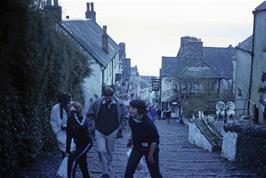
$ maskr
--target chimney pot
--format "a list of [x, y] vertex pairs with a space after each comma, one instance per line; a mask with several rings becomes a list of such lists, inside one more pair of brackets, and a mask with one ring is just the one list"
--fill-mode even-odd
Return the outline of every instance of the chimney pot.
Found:
[[103, 33], [106, 34], [107, 34], [107, 26], [105, 24], [103, 27]]
[[91, 10], [93, 13], [94, 9], [94, 3], [92, 1], [91, 6]]
[[59, 7], [58, 0], [54, 0], [54, 4], [53, 4], [54, 6], [51, 5], [51, 0], [47, 0], [47, 4], [44, 8], [44, 13], [50, 18], [54, 21], [57, 22], [61, 22], [62, 20], [62, 8], [60, 5]]
[[105, 24], [103, 27], [102, 42], [102, 47], [103, 51], [107, 53], [107, 55], [109, 51], [108, 48], [108, 38], [107, 31], [107, 27]]
[[89, 19], [90, 19], [94, 22], [96, 22], [96, 12], [94, 10], [94, 4], [92, 3], [87, 2], [87, 11], [85, 13], [86, 18]]
[[54, 6], [58, 6], [58, 0], [54, 0]]

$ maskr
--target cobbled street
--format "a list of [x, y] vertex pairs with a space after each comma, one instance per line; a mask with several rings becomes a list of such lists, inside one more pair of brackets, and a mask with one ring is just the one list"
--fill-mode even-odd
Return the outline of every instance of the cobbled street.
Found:
[[[160, 136], [160, 168], [164, 178], [197, 178], [228, 177], [232, 178], [237, 177], [241, 177], [246, 178], [250, 177], [259, 178], [259, 177], [242, 168], [240, 168], [235, 164], [228, 161], [222, 158], [219, 153], [212, 153], [196, 147], [188, 142], [188, 129], [185, 125], [177, 123], [172, 119], [169, 125], [165, 120], [158, 120], [156, 123]], [[57, 178], [56, 171], [61, 161], [60, 154], [45, 153], [41, 157], [33, 163], [32, 167], [26, 169], [22, 172], [26, 178]], [[113, 176], [117, 178], [122, 178], [125, 168], [127, 160], [127, 151], [126, 144], [130, 134], [129, 128], [124, 134], [124, 138], [117, 141], [113, 162]], [[93, 178], [98, 178], [101, 176], [100, 167], [95, 144], [88, 154], [89, 169]], [[145, 164], [145, 167], [141, 170], [136, 172], [135, 178], [146, 178], [150, 177]], [[78, 167], [77, 178], [82, 177]]]

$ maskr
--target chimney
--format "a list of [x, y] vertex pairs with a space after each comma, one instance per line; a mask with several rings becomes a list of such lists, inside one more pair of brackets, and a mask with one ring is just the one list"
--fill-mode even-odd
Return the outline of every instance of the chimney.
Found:
[[94, 12], [94, 3], [92, 1], [91, 6], [91, 12]]
[[183, 56], [192, 57], [196, 56], [197, 58], [201, 58], [203, 54], [203, 42], [199, 39], [195, 37], [185, 36], [186, 37], [181, 37], [181, 43], [177, 56]]
[[90, 19], [94, 22], [96, 22], [96, 12], [94, 10], [94, 3], [93, 2], [91, 3], [87, 2], [87, 10], [85, 14], [86, 18], [89, 19]]
[[107, 27], [105, 24], [103, 27], [102, 42], [102, 47], [103, 51], [107, 53], [108, 55], [108, 38], [107, 31]]
[[119, 45], [119, 49], [120, 47], [119, 52], [120, 59], [122, 59], [126, 57], [125, 44], [124, 42], [120, 42]]
[[47, 0], [47, 2], [46, 6], [52, 6], [51, 0]]
[[54, 6], [51, 5], [51, 0], [47, 0], [47, 4], [44, 8], [44, 13], [50, 18], [54, 21], [57, 22], [61, 22], [62, 20], [62, 8], [60, 5], [59, 7], [58, 0], [54, 0]]
[[85, 13], [86, 20], [87, 19], [91, 18], [90, 17], [90, 3], [89, 2], [85, 3], [87, 4], [87, 9]]
[[60, 6], [58, 4], [58, 0], [54, 0], [54, 6], [57, 6], [55, 7]]
[[96, 22], [96, 12], [94, 10], [94, 4], [92, 1], [91, 6], [91, 19], [94, 21], [92, 22]]

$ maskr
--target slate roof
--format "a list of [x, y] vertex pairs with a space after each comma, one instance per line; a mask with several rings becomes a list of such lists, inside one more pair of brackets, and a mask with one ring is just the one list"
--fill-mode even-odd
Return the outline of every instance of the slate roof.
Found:
[[109, 35], [108, 38], [108, 50], [109, 50], [108, 54], [102, 50], [102, 39], [103, 29], [96, 23], [91, 20], [68, 20], [66, 21], [62, 21], [61, 26], [64, 30], [72, 36], [84, 49], [85, 50], [93, 56], [101, 65], [106, 66], [115, 56], [118, 51], [119, 53], [119, 46]]
[[255, 11], [264, 10], [266, 10], [266, 1], [263, 2], [258, 6], [255, 8]]
[[221, 78], [231, 79], [233, 75], [233, 66], [232, 62], [234, 55], [235, 57], [236, 50], [232, 47], [225, 48], [209, 47], [203, 47], [203, 60], [210, 68], [221, 76]]
[[231, 79], [233, 71], [232, 60], [235, 54], [236, 50], [232, 47], [225, 48], [209, 47], [202, 47], [201, 49], [202, 51], [202, 55], [200, 59], [197, 55], [189, 54], [192, 52], [187, 52], [188, 56], [188, 57], [182, 55], [182, 57], [176, 56], [178, 57], [162, 57], [162, 67], [160, 71], [161, 78], [162, 77], [175, 77], [182, 74], [178, 71], [183, 71], [186, 67], [189, 72], [189, 67], [207, 67], [210, 69], [203, 71], [201, 71], [201, 75], [206, 74], [206, 78], [211, 76], [215, 78], [219, 76], [222, 78]]
[[191, 78], [206, 79], [215, 79], [220, 78], [220, 75], [214, 71], [209, 67], [207, 66], [203, 66], [205, 67], [186, 67], [178, 74], [179, 78], [187, 79]]
[[246, 39], [242, 42], [237, 45], [236, 48], [237, 49], [242, 50], [249, 53], [252, 53], [252, 48], [253, 36], [252, 35]]
[[163, 77], [176, 77], [177, 73], [182, 70], [185, 66], [184, 64], [184, 60], [180, 59], [182, 58], [172, 57], [164, 57], [163, 55], [162, 60], [162, 67], [160, 71], [160, 76]]
[[123, 69], [122, 73], [123, 79], [128, 80], [130, 79], [131, 73], [131, 59], [129, 58], [125, 58], [123, 61]]

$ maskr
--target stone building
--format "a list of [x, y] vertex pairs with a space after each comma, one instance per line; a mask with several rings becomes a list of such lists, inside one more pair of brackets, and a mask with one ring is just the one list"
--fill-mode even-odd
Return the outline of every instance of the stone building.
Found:
[[[162, 57], [162, 66], [160, 70], [161, 88], [161, 103], [163, 109], [179, 102], [177, 96], [177, 92], [189, 92], [185, 90], [189, 90], [190, 94], [209, 91], [216, 92], [218, 96], [221, 96], [228, 91], [232, 90], [232, 74], [233, 70], [232, 61], [233, 57], [235, 54], [235, 50], [231, 45], [227, 48], [209, 47], [203, 47], [203, 43], [201, 40], [194, 37], [185, 36], [181, 38], [181, 43], [180, 48], [176, 57]], [[192, 79], [194, 81], [191, 83]], [[189, 83], [186, 81], [190, 81]]]
[[[253, 34], [244, 41], [242, 42], [236, 47], [237, 51], [236, 59], [235, 82], [235, 87], [236, 105], [237, 109], [243, 108], [249, 112], [244, 112], [244, 114], [249, 114], [250, 117], [257, 123], [264, 125], [266, 124], [265, 109], [265, 102], [263, 105], [262, 98], [265, 93], [259, 91], [263, 83], [261, 79], [266, 70], [266, 26], [265, 22], [266, 18], [266, 3], [264, 0], [253, 12], [254, 16], [253, 29]], [[242, 110], [238, 111], [238, 115], [243, 114]], [[266, 100], [266, 98], [263, 99]]]
[[87, 3], [87, 10], [85, 14], [86, 19], [82, 20], [62, 20], [62, 12], [61, 8], [58, 4], [58, 0], [54, 0], [54, 5], [52, 5], [51, 0], [46, 3], [45, 12], [55, 18], [58, 26], [60, 30], [68, 36], [84, 53], [88, 58], [90, 65], [92, 69], [92, 75], [84, 80], [82, 87], [85, 102], [84, 107], [86, 111], [90, 104], [96, 99], [101, 96], [102, 92], [102, 88], [107, 85], [112, 86], [119, 82], [119, 76], [121, 79], [122, 69], [122, 60], [119, 53], [120, 49], [118, 44], [108, 35], [107, 30], [107, 25], [102, 27], [97, 23], [96, 18], [96, 13], [94, 9], [94, 3]]
[[236, 117], [238, 118], [242, 116], [240, 115], [244, 115], [248, 114], [248, 113], [249, 107], [248, 109], [249, 103], [248, 99], [249, 97], [250, 75], [251, 64], [252, 58], [252, 44], [253, 38], [254, 37], [250, 36], [234, 48], [236, 48], [235, 66], [234, 69], [234, 82], [233, 80], [234, 86], [235, 101], [236, 107]]
[[120, 57], [120, 58], [122, 61], [122, 85], [127, 86], [131, 75], [131, 59], [126, 57], [126, 50], [125, 43], [119, 43], [120, 49], [120, 53], [119, 51]]
[[[266, 70], [266, 22], [265, 24], [266, 18], [266, 1], [265, 1], [259, 5], [253, 12], [254, 16], [253, 29], [253, 56], [251, 66], [251, 83], [250, 100], [255, 103], [258, 109], [257, 118], [258, 116], [258, 123], [265, 125], [266, 123], [265, 113], [265, 104], [262, 104], [261, 100], [260, 98], [263, 93], [259, 91], [260, 86], [261, 88], [262, 83], [261, 79], [264, 72], [265, 74]], [[265, 92], [264, 90], [264, 100], [266, 100], [265, 96]]]

